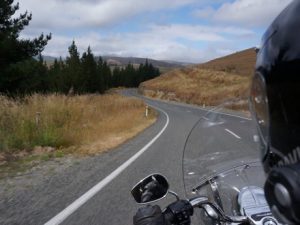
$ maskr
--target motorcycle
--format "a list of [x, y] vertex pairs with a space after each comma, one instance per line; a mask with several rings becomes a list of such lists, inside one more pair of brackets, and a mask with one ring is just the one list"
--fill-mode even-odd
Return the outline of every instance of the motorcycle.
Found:
[[166, 220], [175, 225], [204, 224], [241, 224], [264, 225], [276, 225], [280, 223], [272, 216], [271, 211], [266, 201], [263, 188], [265, 177], [259, 158], [259, 146], [258, 136], [255, 136], [256, 130], [252, 120], [239, 114], [240, 113], [226, 109], [231, 103], [226, 103], [225, 106], [217, 107], [207, 112], [205, 116], [201, 117], [191, 130], [186, 141], [184, 151], [182, 165], [183, 177], [185, 189], [185, 198], [181, 198], [174, 192], [170, 190], [168, 181], [162, 174], [151, 174], [136, 184], [131, 191], [132, 195], [137, 203], [142, 204], [149, 204], [162, 199], [168, 194], [176, 196], [176, 201], [168, 205], [163, 211]]

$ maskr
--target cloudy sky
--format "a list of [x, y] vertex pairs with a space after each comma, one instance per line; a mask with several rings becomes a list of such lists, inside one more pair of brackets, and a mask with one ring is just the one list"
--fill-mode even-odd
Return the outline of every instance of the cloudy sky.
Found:
[[131, 56], [199, 63], [234, 52], [259, 45], [260, 39], [265, 30], [276, 16], [291, 0], [185, 0], [19, 0], [20, 6], [19, 14], [27, 10], [33, 14], [33, 18], [30, 24], [22, 33], [22, 38], [30, 38], [35, 37], [42, 33], [52, 33], [52, 39], [44, 51], [44, 55], [57, 56], [64, 56], [68, 55], [67, 48], [74, 39], [81, 54], [90, 45], [95, 55]]

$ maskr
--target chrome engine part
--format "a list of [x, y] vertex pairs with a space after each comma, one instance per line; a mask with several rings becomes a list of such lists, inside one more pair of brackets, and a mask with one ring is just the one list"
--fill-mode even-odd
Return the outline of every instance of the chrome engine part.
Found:
[[240, 211], [241, 215], [246, 216], [248, 217], [250, 224], [257, 225], [279, 225], [280, 223], [273, 217], [270, 209], [266, 201], [265, 194], [264, 196], [264, 191], [262, 188], [253, 186], [249, 186], [242, 189], [238, 196], [238, 202], [240, 209]]

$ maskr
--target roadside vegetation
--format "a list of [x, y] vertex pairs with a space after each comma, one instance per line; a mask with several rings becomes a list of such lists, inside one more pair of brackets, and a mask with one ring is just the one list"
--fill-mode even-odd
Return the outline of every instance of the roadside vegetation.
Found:
[[216, 106], [227, 101], [237, 99], [241, 99], [233, 104], [225, 106], [228, 108], [236, 110], [248, 110], [248, 105], [247, 101], [255, 60], [255, 53], [254, 49], [249, 49], [244, 51], [237, 53], [228, 56], [213, 60], [209, 62], [195, 66], [174, 70], [164, 74], [157, 78], [141, 83], [138, 90], [144, 95], [155, 98], [184, 102], [204, 106]]
[[30, 40], [21, 38], [20, 34], [29, 24], [33, 16], [28, 11], [18, 14], [19, 4], [11, 0], [6, 0], [1, 4], [0, 23], [0, 47], [1, 51], [0, 58], [0, 164], [17, 160], [28, 156], [40, 154], [46, 159], [50, 157], [60, 157], [69, 152], [84, 154], [94, 154], [114, 147], [135, 135], [154, 122], [155, 117], [152, 113], [147, 119], [144, 115], [145, 107], [142, 101], [126, 98], [116, 94], [105, 94], [113, 87], [137, 87], [140, 82], [156, 77], [160, 74], [159, 70], [146, 61], [135, 68], [132, 64], [112, 70], [102, 58], [94, 56], [90, 47], [81, 55], [78, 50], [74, 40], [67, 50], [69, 54], [65, 60], [55, 60], [52, 65], [46, 65], [41, 54], [52, 37], [51, 33], [47, 35], [42, 34], [36, 38]]
[[67, 153], [85, 154], [95, 154], [113, 148], [136, 135], [155, 121], [155, 114], [151, 111], [148, 117], [145, 117], [145, 104], [140, 100], [121, 96], [117, 94], [69, 96], [57, 94], [47, 95], [34, 94], [21, 99], [14, 100], [4, 96], [0, 96], [0, 161], [5, 162], [17, 159], [32, 154], [42, 154], [47, 153], [49, 157], [59, 157]]

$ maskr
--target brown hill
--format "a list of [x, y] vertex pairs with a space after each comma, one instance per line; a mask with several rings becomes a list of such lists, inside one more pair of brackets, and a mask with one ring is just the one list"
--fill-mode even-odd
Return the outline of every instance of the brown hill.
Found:
[[168, 72], [155, 79], [150, 80], [141, 84], [139, 89], [145, 96], [188, 103], [200, 105], [212, 106], [219, 105], [227, 99], [246, 98], [248, 95], [248, 89], [250, 82], [250, 78], [248, 77], [232, 74], [226, 72], [195, 68], [190, 68], [186, 69], [179, 69]]
[[256, 58], [255, 48], [250, 48], [227, 56], [215, 59], [203, 64], [198, 65], [198, 68], [211, 69], [209, 70], [221, 71], [238, 74], [239, 75], [247, 76], [251, 76], [253, 74]]
[[[199, 65], [173, 70], [164, 74], [159, 77], [141, 84], [139, 88], [140, 92], [147, 96], [157, 98], [184, 102], [201, 105], [214, 106], [230, 99], [247, 99], [251, 78], [253, 73], [256, 56], [254, 49], [252, 48], [217, 59]], [[245, 109], [247, 104], [246, 100], [238, 101], [238, 105], [232, 106], [232, 108], [239, 109]]]

